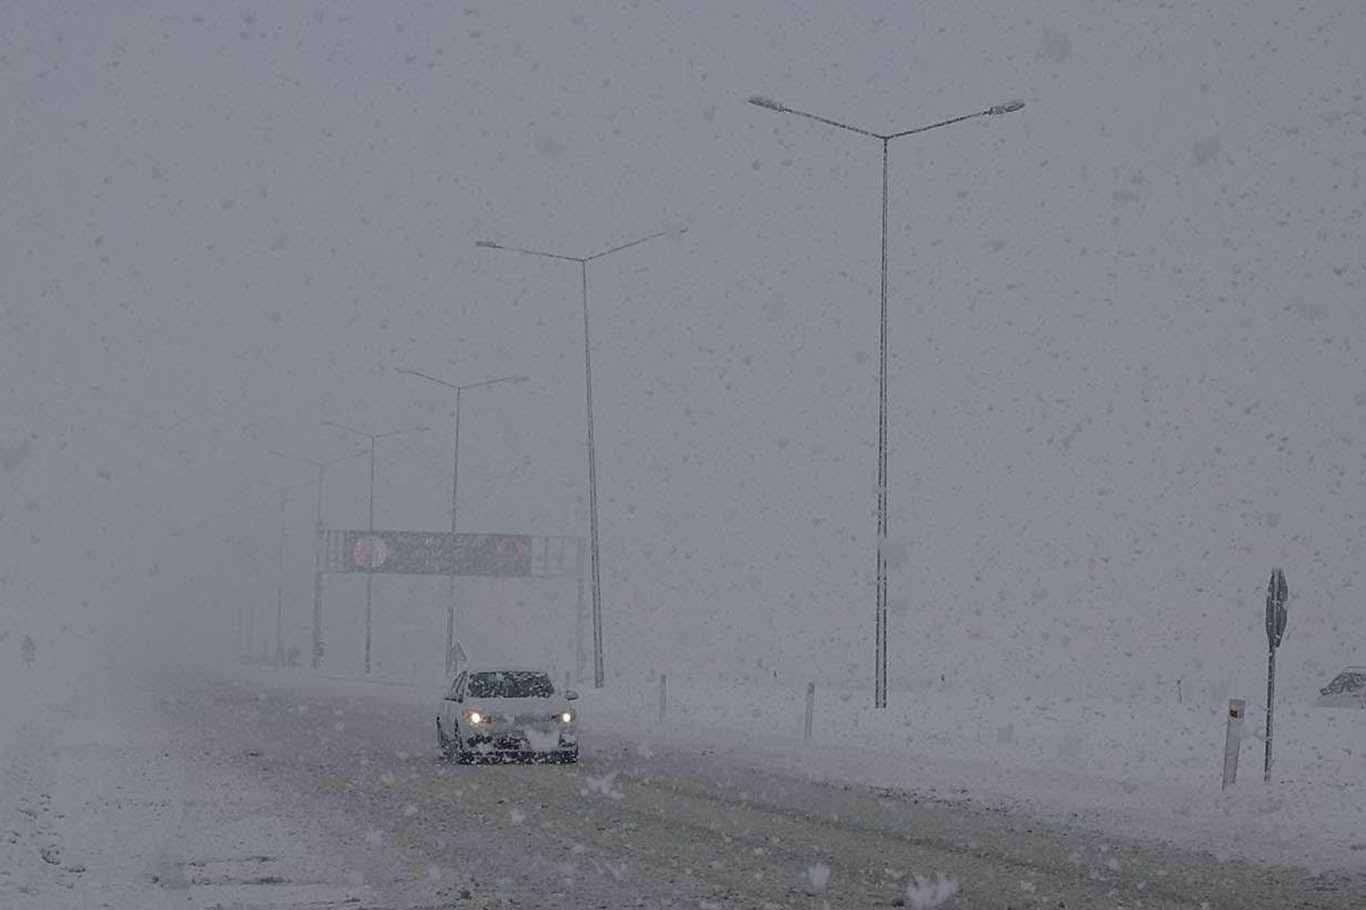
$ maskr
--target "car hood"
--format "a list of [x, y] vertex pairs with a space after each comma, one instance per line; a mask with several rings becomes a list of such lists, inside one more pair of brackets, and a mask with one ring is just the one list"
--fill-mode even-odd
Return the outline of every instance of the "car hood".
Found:
[[492, 714], [511, 718], [521, 716], [534, 716], [543, 717], [573, 710], [568, 700], [561, 696], [516, 698], [479, 698], [467, 696], [464, 703], [465, 710], [481, 710]]

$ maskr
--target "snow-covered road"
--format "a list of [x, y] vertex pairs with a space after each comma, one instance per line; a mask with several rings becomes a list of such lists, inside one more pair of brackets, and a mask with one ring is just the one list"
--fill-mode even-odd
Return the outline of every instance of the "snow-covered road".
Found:
[[460, 766], [436, 760], [430, 708], [413, 691], [268, 674], [214, 677], [167, 673], [65, 699], [10, 753], [6, 779], [21, 796], [8, 846], [15, 873], [0, 879], [0, 906], [20, 908], [79, 907], [740, 907], [1211, 908], [1360, 907], [1366, 878], [1212, 859], [1191, 851], [1046, 824], [1021, 815], [851, 784], [828, 784], [771, 768], [701, 742], [608, 732], [585, 722], [584, 760], [577, 766]]

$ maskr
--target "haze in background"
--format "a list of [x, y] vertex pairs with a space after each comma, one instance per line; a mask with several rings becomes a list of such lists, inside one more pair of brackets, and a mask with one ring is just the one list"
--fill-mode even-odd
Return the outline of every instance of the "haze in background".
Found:
[[[587, 535], [581, 321], [575, 266], [475, 249], [476, 238], [582, 255], [667, 227], [688, 229], [590, 267], [608, 678], [634, 681], [651, 672], [871, 685], [880, 173], [877, 143], [744, 104], [752, 92], [877, 131], [901, 130], [1021, 97], [1026, 110], [896, 142], [890, 160], [892, 687], [952, 680], [1097, 691], [1167, 686], [1182, 675], [1190, 692], [1255, 691], [1262, 665], [1261, 594], [1269, 568], [1284, 566], [1293, 592], [1282, 685], [1303, 693], [1360, 650], [1364, 410], [1361, 162], [1366, 159], [1360, 3], [1338, 0], [1293, 10], [1274, 0], [1162, 9], [1113, 2], [723, 3], [66, 3], [20, 0], [0, 9], [0, 301], [4, 308], [0, 421], [0, 628], [47, 642], [67, 633], [229, 657], [238, 609], [254, 609], [258, 646], [273, 622], [278, 505], [253, 478], [307, 482], [311, 473], [268, 456], [272, 448], [320, 458], [357, 448], [319, 424], [326, 418], [380, 431], [426, 423], [437, 432], [380, 442], [377, 525], [440, 529], [449, 524], [450, 395], [393, 371], [401, 365], [464, 382], [524, 372], [530, 383], [469, 393], [462, 423], [461, 527], [468, 530]], [[460, 641], [572, 665], [573, 584], [461, 583]], [[376, 665], [390, 673], [441, 665], [445, 580], [380, 579], [376, 586]], [[301, 489], [288, 505], [287, 638], [307, 654], [313, 497]], [[329, 667], [357, 669], [361, 583], [328, 580]], [[367, 473], [363, 458], [329, 474], [327, 525], [364, 527]]]

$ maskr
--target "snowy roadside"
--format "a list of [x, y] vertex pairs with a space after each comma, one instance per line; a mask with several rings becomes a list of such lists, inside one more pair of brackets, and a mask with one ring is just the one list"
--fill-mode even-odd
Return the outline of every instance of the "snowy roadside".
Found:
[[302, 814], [283, 812], [279, 796], [246, 775], [200, 774], [186, 756], [198, 756], [197, 746], [157, 723], [153, 693], [132, 687], [125, 675], [67, 659], [65, 671], [58, 664], [40, 665], [27, 675], [6, 675], [0, 730], [0, 906], [10, 910], [50, 910], [55, 907], [102, 907], [117, 910], [190, 906], [339, 905], [374, 899], [376, 892], [355, 856], [346, 856]]
[[68, 888], [72, 877], [84, 870], [61, 869], [60, 850], [53, 834], [52, 779], [44, 765], [49, 756], [52, 717], [66, 710], [75, 692], [75, 678], [65, 652], [44, 648], [31, 667], [24, 667], [16, 660], [0, 660], [0, 774], [0, 899], [8, 907], [14, 901], [47, 893], [51, 887]]
[[886, 711], [871, 708], [867, 692], [817, 692], [811, 740], [803, 740], [804, 693], [731, 688], [669, 683], [665, 724], [659, 724], [658, 691], [615, 689], [587, 693], [592, 719], [612, 728], [655, 731], [671, 740], [705, 741], [731, 755], [830, 781], [914, 791], [932, 796], [1018, 810], [1039, 820], [1179, 844], [1224, 858], [1236, 856], [1299, 865], [1311, 870], [1366, 868], [1366, 714], [1283, 704], [1277, 715], [1276, 763], [1270, 788], [1262, 782], [1264, 712], [1249, 704], [1237, 785], [1221, 789], [1226, 706], [1149, 700], [1050, 699], [1031, 694], [954, 691], [891, 692]]
[[[1226, 857], [1238, 856], [1299, 865], [1312, 870], [1366, 868], [1366, 782], [1366, 717], [1354, 712], [1283, 706], [1278, 714], [1275, 782], [1269, 789], [1261, 781], [1262, 741], [1254, 735], [1264, 719], [1250, 711], [1237, 786], [1221, 791], [1224, 721], [1223, 706], [1135, 700], [1046, 699], [1021, 693], [988, 695], [967, 691], [892, 692], [889, 709], [879, 712], [867, 705], [867, 692], [817, 691], [811, 740], [803, 739], [804, 693], [752, 687], [684, 684], [668, 680], [664, 723], [660, 723], [658, 683], [583, 690], [582, 713], [586, 736], [596, 728], [640, 741], [642, 749], [693, 750], [824, 781], [910, 791], [929, 798], [1017, 810], [1040, 821], [1168, 842]], [[440, 693], [431, 684], [372, 683], [257, 668], [245, 673], [268, 678], [431, 709]]]

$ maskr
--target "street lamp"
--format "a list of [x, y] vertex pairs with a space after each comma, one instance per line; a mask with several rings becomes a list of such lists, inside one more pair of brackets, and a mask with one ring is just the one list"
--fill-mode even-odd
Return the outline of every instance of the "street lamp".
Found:
[[840, 129], [879, 140], [882, 144], [881, 282], [880, 307], [878, 456], [877, 482], [876, 631], [875, 708], [885, 708], [887, 703], [887, 567], [886, 562], [888, 487], [887, 457], [888, 447], [888, 378], [887, 361], [888, 337], [887, 270], [888, 227], [888, 148], [890, 141], [980, 117], [1001, 115], [1018, 111], [1024, 107], [1024, 101], [1014, 100], [982, 110], [900, 132], [881, 134], [787, 107], [763, 96], [751, 96], [748, 100], [751, 104], [780, 113], [797, 115]]
[[[377, 440], [408, 433], [429, 431], [429, 427], [413, 427], [374, 434], [332, 421], [323, 421], [323, 425], [349, 432], [370, 440], [369, 483], [368, 530], [373, 532], [374, 528], [375, 445]], [[364, 671], [367, 676], [371, 668], [372, 620], [372, 592], [373, 570], [368, 564], [366, 570], [366, 593]]]
[[508, 246], [487, 240], [478, 240], [475, 246], [486, 249], [518, 253], [580, 264], [584, 336], [589, 498], [593, 645], [594, 649], [594, 688], [602, 688], [604, 684], [597, 494], [596, 466], [589, 324], [587, 270], [588, 263], [672, 233], [665, 230], [583, 257], [577, 257], [543, 251]]
[[311, 665], [315, 670], [319, 667], [323, 654], [322, 625], [322, 584], [323, 488], [325, 471], [329, 467], [341, 462], [365, 455], [366, 451], [362, 450], [354, 453], [325, 460], [312, 459], [279, 451], [271, 451], [272, 455], [285, 459], [311, 465], [316, 471], [315, 563], [313, 587], [313, 635]]
[[[451, 532], [453, 536], [457, 531], [458, 483], [461, 410], [462, 393], [467, 390], [486, 387], [507, 382], [524, 382], [528, 376], [506, 376], [473, 383], [461, 384], [452, 383], [415, 370], [396, 368], [397, 372], [423, 379], [455, 391], [453, 471], [451, 506]], [[453, 668], [451, 656], [454, 642], [454, 622], [456, 577], [454, 563], [449, 582], [449, 594], [445, 658], [446, 671], [449, 676]]]
[[275, 662], [278, 667], [284, 664], [282, 637], [283, 595], [285, 527], [285, 512], [288, 493], [308, 484], [281, 485], [258, 478], [257, 482], [279, 493], [279, 528], [278, 551], [277, 586], [276, 645]]

